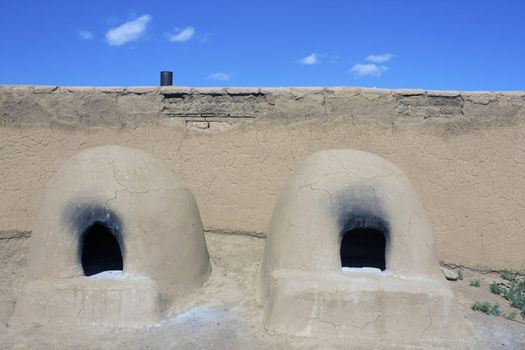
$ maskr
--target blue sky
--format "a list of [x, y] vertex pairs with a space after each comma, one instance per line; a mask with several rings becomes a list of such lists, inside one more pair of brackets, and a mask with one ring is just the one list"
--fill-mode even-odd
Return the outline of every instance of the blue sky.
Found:
[[51, 1], [3, 0], [0, 5], [0, 42], [2, 50], [0, 57], [0, 84], [87, 85], [115, 86], [158, 85], [160, 70], [173, 70], [175, 85], [194, 86], [363, 86], [367, 87], [478, 90], [525, 90], [525, 0], [507, 1], [503, 0], [367, 1], [340, 0], [190, 1]]

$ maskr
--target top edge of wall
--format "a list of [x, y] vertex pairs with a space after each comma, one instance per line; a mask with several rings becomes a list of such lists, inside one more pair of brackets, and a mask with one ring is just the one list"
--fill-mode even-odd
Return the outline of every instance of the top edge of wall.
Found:
[[263, 92], [274, 93], [300, 90], [313, 93], [325, 91], [371, 92], [381, 94], [387, 93], [408, 94], [424, 94], [453, 96], [469, 94], [499, 94], [525, 96], [525, 90], [443, 90], [421, 89], [410, 89], [400, 88], [392, 89], [346, 86], [319, 86], [267, 87], [200, 87], [178, 86], [71, 86], [47, 85], [28, 85], [6, 84], [0, 84], [0, 90], [7, 90], [23, 92], [27, 92], [32, 90], [36, 93], [67, 92], [87, 92], [91, 91], [98, 92], [135, 92], [142, 93], [167, 92], [214, 93], [243, 92], [250, 93]]
[[396, 90], [350, 87], [313, 87], [257, 88], [235, 87], [197, 88], [176, 86], [164, 87], [153, 86], [145, 87], [79, 87], [24, 85], [0, 85], [0, 126], [44, 126], [75, 128], [105, 127], [110, 126], [123, 127], [156, 121], [179, 123], [205, 130], [213, 129], [212, 126], [228, 127], [234, 124], [252, 122], [258, 120], [285, 121], [303, 121], [309, 119], [356, 118], [389, 122], [398, 121], [403, 123], [422, 122], [426, 124], [455, 124], [446, 133], [456, 130], [471, 130], [481, 126], [511, 126], [525, 119], [525, 91], [478, 91], [474, 92], [412, 89], [400, 89]]

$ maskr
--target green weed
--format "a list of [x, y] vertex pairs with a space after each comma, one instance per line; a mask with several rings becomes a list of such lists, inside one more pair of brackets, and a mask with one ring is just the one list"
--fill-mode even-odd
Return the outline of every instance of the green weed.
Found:
[[480, 281], [477, 279], [472, 280], [470, 282], [470, 286], [476, 287], [480, 287]]
[[484, 313], [488, 315], [500, 316], [502, 312], [501, 311], [499, 305], [500, 304], [492, 304], [488, 302], [481, 302], [477, 301], [470, 307], [475, 311], [479, 311]]
[[490, 284], [490, 291], [494, 294], [501, 295], [505, 292], [505, 288], [503, 287], [499, 284], [495, 282], [494, 282]]
[[510, 306], [520, 310], [521, 315], [525, 320], [525, 277], [520, 278], [517, 274], [511, 270], [504, 270], [501, 274], [501, 278], [509, 282], [510, 282], [510, 288], [508, 285], [504, 285], [494, 282], [490, 284], [490, 291], [493, 293], [501, 296], [510, 302]]
[[510, 282], [514, 282], [517, 278], [517, 274], [510, 269], [506, 269], [500, 274], [501, 278]]

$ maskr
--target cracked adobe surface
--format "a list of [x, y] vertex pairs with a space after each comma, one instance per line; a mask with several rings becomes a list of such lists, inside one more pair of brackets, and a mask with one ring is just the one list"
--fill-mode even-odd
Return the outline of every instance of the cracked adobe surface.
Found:
[[525, 92], [476, 92], [361, 89], [353, 88], [225, 89], [157, 88], [83, 88], [28, 86], [0, 86], [0, 212], [0, 230], [29, 230], [35, 218], [45, 185], [65, 159], [83, 149], [97, 145], [116, 144], [143, 149], [168, 163], [195, 194], [206, 229], [230, 232], [265, 232], [276, 197], [289, 175], [305, 157], [318, 150], [341, 148], [359, 149], [380, 155], [398, 165], [412, 180], [421, 196], [432, 223], [441, 261], [482, 270], [514, 269], [524, 271], [525, 259], [521, 247], [525, 246], [525, 143]]

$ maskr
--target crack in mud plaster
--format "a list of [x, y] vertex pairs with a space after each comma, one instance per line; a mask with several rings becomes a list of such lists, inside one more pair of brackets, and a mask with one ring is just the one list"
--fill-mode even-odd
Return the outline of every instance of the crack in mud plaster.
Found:
[[338, 331], [340, 327], [349, 326], [353, 328], [362, 329], [364, 329], [378, 321], [382, 316], [382, 314], [378, 313], [376, 317], [372, 320], [370, 320], [366, 321], [363, 325], [357, 325], [349, 323], [346, 323], [342, 324], [328, 320], [322, 319], [319, 312], [317, 316], [309, 318], [311, 319], [309, 320], [316, 320], [322, 323], [327, 324], [333, 326], [336, 333], [336, 334], [340, 334], [339, 333]]
[[328, 118], [329, 116], [329, 115], [326, 102], [326, 96], [327, 90], [325, 89], [324, 88], [321, 94], [323, 99], [322, 101], [322, 105], [324, 109], [325, 114], [325, 118]]
[[433, 321], [431, 309], [428, 306], [427, 308], [429, 319], [429, 323], [425, 329], [422, 332], [420, 336], [420, 338], [423, 338], [424, 335], [432, 326]]
[[360, 329], [364, 329], [370, 325], [373, 324], [379, 320], [382, 316], [382, 314], [380, 313], [378, 313], [375, 319], [367, 321], [363, 326], [360, 326], [349, 324], [351, 327]]
[[332, 193], [329, 191], [325, 189], [321, 188], [314, 188], [312, 184], [309, 184], [309, 188], [313, 191], [319, 191], [324, 192], [328, 194], [330, 198], [330, 206], [333, 207], [334, 203], [334, 199]]
[[113, 197], [104, 202], [104, 206], [108, 207], [110, 202], [115, 201], [119, 193], [124, 192], [128, 193], [132, 195], [142, 194], [146, 194], [152, 192], [158, 192], [165, 191], [169, 192], [171, 191], [175, 192], [182, 191], [187, 191], [189, 190], [183, 187], [175, 188], [162, 188], [164, 187], [156, 188], [150, 188], [140, 191], [133, 191], [128, 189], [119, 179], [117, 175], [117, 171], [115, 165], [115, 160], [109, 163], [112, 165], [113, 172], [113, 176], [118, 185], [120, 185], [121, 189], [114, 191]]
[[25, 230], [9, 230], [5, 231], [0, 231], [0, 240], [23, 239], [29, 238], [31, 235], [31, 231]]

